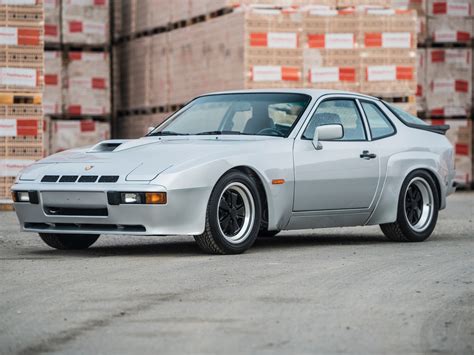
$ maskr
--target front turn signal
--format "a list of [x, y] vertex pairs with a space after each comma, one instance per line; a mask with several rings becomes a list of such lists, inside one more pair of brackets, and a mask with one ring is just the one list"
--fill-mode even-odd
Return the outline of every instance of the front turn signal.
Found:
[[167, 196], [166, 192], [146, 192], [145, 194], [146, 200], [146, 204], [166, 204], [167, 202]]

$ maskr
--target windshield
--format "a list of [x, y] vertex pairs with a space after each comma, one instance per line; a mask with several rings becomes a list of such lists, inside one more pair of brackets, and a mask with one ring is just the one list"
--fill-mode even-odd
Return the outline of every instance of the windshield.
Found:
[[184, 107], [182, 111], [152, 131], [148, 135], [204, 135], [227, 134], [264, 135], [272, 136], [287, 137], [311, 100], [310, 96], [302, 94], [278, 93], [244, 93], [240, 94], [224, 94], [199, 97]]
[[392, 105], [385, 102], [383, 103], [388, 106], [393, 113], [403, 122], [406, 124], [427, 125], [429, 125], [428, 124], [419, 118], [408, 113], [393, 105]]

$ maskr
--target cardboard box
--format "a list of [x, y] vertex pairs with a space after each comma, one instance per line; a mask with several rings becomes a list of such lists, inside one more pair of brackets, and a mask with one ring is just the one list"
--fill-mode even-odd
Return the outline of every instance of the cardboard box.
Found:
[[473, 125], [471, 119], [436, 119], [432, 120], [428, 120], [428, 122], [435, 125], [444, 124], [451, 125], [446, 135], [453, 146], [455, 151], [455, 168], [456, 170], [455, 181], [462, 185], [469, 185], [474, 181], [472, 173], [473, 171], [473, 156], [472, 152], [473, 136]]
[[110, 124], [106, 122], [99, 122], [91, 120], [51, 120], [50, 135], [50, 152], [53, 154], [65, 150], [80, 147], [91, 146], [99, 142], [110, 138]]
[[441, 116], [445, 117], [458, 116], [467, 116], [471, 108], [472, 102], [472, 50], [468, 48], [466, 49], [452, 49], [432, 48], [427, 50], [427, 62], [426, 105], [428, 113], [433, 116]]
[[427, 68], [426, 60], [426, 56], [427, 50], [423, 48], [419, 48], [417, 51], [417, 79], [416, 102], [416, 111], [426, 111], [426, 91], [427, 89], [426, 84], [427, 80], [426, 75], [426, 66]]
[[63, 72], [63, 65], [62, 52], [56, 51], [45, 51], [45, 88], [43, 96], [43, 106], [45, 114], [61, 114], [63, 105], [62, 94], [63, 84], [62, 86]]
[[44, 0], [44, 4], [45, 20], [44, 24], [45, 42], [50, 43], [60, 43], [60, 0]]
[[66, 79], [63, 96], [65, 108], [65, 112], [70, 115], [108, 115], [110, 112], [110, 79], [109, 54], [97, 52], [69, 52], [65, 70]]
[[440, 16], [444, 17], [448, 16], [457, 17], [468, 17], [474, 15], [473, 8], [472, 0], [427, 0], [428, 16]]
[[129, 116], [123, 117], [119, 117], [118, 123], [119, 125], [120, 138], [127, 139], [134, 139], [142, 137], [147, 134], [150, 127], [155, 127], [162, 123], [165, 119], [171, 115], [171, 113], [158, 113], [160, 114], [144, 115]]
[[436, 16], [428, 19], [428, 37], [435, 43], [462, 43], [466, 44], [470, 43], [473, 33], [473, 18], [441, 16]]
[[63, 0], [62, 5], [62, 34], [64, 43], [75, 44], [106, 45], [109, 41], [109, 7], [108, 0], [94, 1], [68, 0]]

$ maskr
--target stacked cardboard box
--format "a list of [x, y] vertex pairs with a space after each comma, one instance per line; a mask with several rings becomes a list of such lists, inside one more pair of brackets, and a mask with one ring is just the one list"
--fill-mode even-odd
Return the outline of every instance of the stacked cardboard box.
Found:
[[160, 114], [140, 115], [135, 115], [124, 117], [118, 122], [119, 126], [120, 138], [130, 139], [134, 139], [143, 136], [148, 133], [148, 129], [151, 127], [155, 127], [164, 121], [170, 114], [168, 113], [158, 113]]
[[62, 74], [63, 67], [62, 54], [60, 51], [47, 51], [45, 54], [45, 74], [44, 78], [45, 86], [43, 97], [43, 107], [45, 115], [57, 115], [62, 113]]
[[14, 181], [16, 175], [25, 167], [43, 156], [43, 125], [41, 103], [41, 93], [43, 86], [43, 10], [42, 3], [25, 0], [10, 0], [6, 2], [0, 1], [0, 201], [10, 199], [10, 187]]
[[359, 13], [354, 10], [337, 10], [321, 7], [308, 9], [304, 14], [303, 53], [303, 70], [305, 87], [315, 88], [338, 89], [352, 91], [361, 91], [361, 65], [359, 45], [360, 27], [361, 18]]
[[110, 139], [110, 126], [108, 122], [100, 122], [92, 120], [52, 120], [50, 123], [51, 127], [48, 129], [52, 132], [49, 143], [50, 153], [53, 154], [65, 150], [78, 147], [90, 146], [95, 144], [100, 141]]
[[109, 37], [109, 13], [108, 0], [62, 0], [62, 38], [64, 43], [77, 44], [102, 45], [108, 43]]
[[473, 172], [473, 127], [472, 121], [469, 117], [464, 119], [436, 119], [428, 120], [428, 123], [437, 125], [442, 124], [448, 124], [450, 128], [447, 133], [447, 137], [454, 146], [455, 154], [455, 166], [456, 172], [455, 181], [459, 184], [463, 186], [469, 185], [473, 180], [472, 172]]
[[427, 50], [427, 90], [426, 103], [427, 111], [430, 116], [447, 117], [458, 116], [467, 117], [470, 111], [472, 102], [472, 51], [470, 48], [458, 49], [431, 48]]
[[426, 54], [427, 50], [424, 48], [418, 48], [417, 51], [417, 80], [416, 103], [416, 108], [418, 112], [422, 112], [426, 110], [426, 105], [425, 94], [427, 89], [426, 82]]
[[64, 102], [66, 112], [70, 115], [97, 115], [102, 116], [110, 113], [110, 74], [109, 57], [108, 53], [100, 52], [69, 52], [65, 71], [66, 81], [64, 91]]
[[56, 44], [60, 43], [60, 0], [43, 0], [44, 2], [45, 23], [44, 27], [45, 37], [45, 42], [49, 43]]
[[416, 95], [416, 12], [409, 10], [377, 9], [369, 9], [364, 13], [364, 18], [361, 22], [361, 65], [362, 69], [361, 92], [377, 96], [402, 96]]
[[427, 35], [427, 25], [426, 10], [427, 0], [391, 0], [391, 8], [396, 9], [415, 10], [417, 14], [417, 41], [421, 44], [425, 43]]
[[473, 16], [473, 7], [472, 0], [428, 0], [428, 33], [432, 43], [470, 43], [473, 32], [473, 19], [469, 16]]

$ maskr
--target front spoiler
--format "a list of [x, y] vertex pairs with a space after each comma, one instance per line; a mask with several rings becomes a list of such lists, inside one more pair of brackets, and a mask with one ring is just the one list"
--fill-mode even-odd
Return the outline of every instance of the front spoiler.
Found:
[[[23, 203], [14, 203], [15, 209], [23, 231], [43, 233], [86, 234], [166, 235], [197, 235], [203, 233], [207, 206], [211, 189], [206, 187], [172, 190], [168, 190], [162, 186], [146, 184], [141, 185], [129, 184], [92, 184], [86, 187], [74, 185], [37, 183], [20, 183], [12, 186], [12, 191], [39, 191], [39, 204]], [[167, 192], [168, 200], [166, 205], [109, 205], [105, 199], [103, 207], [107, 208], [107, 216], [69, 216], [47, 215], [44, 209], [43, 200], [43, 194], [50, 191], [60, 191], [68, 193], [73, 197], [75, 192], [102, 192], [105, 196], [108, 191], [131, 192]], [[70, 207], [74, 208], [78, 206], [72, 202]], [[66, 203], [62, 202], [63, 207], [69, 207]]]

